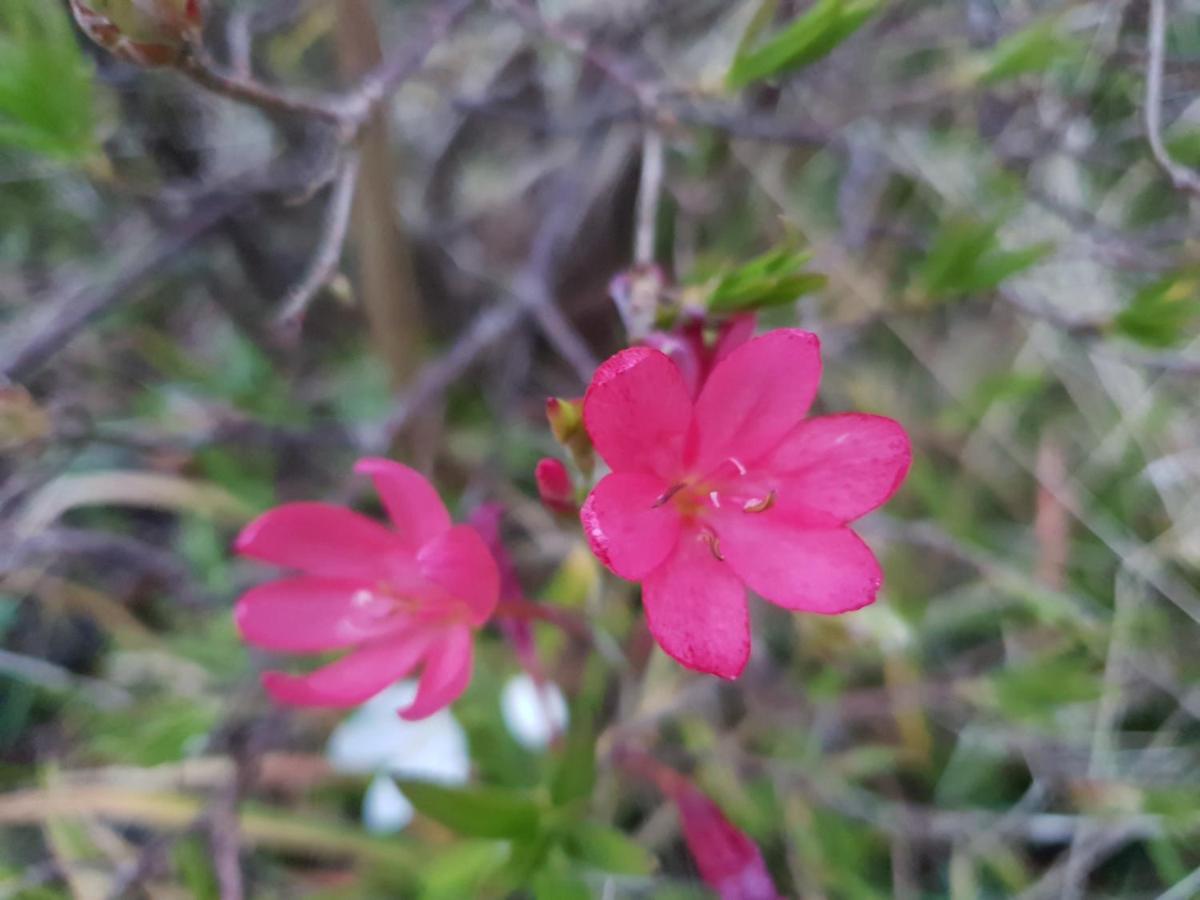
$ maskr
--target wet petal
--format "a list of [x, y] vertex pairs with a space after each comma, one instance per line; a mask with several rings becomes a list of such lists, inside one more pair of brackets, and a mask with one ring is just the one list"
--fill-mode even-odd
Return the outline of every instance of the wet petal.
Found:
[[263, 514], [246, 526], [236, 539], [235, 548], [238, 553], [257, 560], [323, 577], [373, 580], [387, 577], [390, 560], [400, 549], [393, 534], [386, 528], [370, 519], [343, 507], [323, 503], [300, 502], [281, 505]]
[[355, 472], [371, 476], [399, 539], [407, 546], [414, 550], [451, 527], [451, 518], [444, 504], [429, 481], [417, 471], [394, 461], [380, 458], [368, 458], [358, 461], [354, 468]]
[[780, 505], [801, 515], [807, 510], [828, 514], [841, 523], [851, 521], [884, 504], [900, 486], [911, 464], [911, 446], [905, 430], [893, 419], [872, 415], [849, 413], [811, 419], [802, 423], [788, 435], [762, 465], [778, 480]]
[[248, 643], [269, 651], [300, 653], [336, 649], [357, 644], [379, 633], [391, 608], [389, 601], [372, 593], [372, 584], [360, 580], [302, 577], [272, 581], [254, 588], [242, 595], [234, 608], [235, 621], [240, 635]]
[[264, 687], [276, 702], [290, 706], [343, 707], [361, 704], [414, 670], [429, 646], [426, 635], [413, 635], [364, 646], [333, 663], [304, 676], [295, 676], [280, 672], [266, 672], [262, 679]]
[[599, 367], [584, 399], [584, 423], [597, 451], [614, 471], [656, 473], [667, 479], [678, 472], [692, 413], [692, 403], [682, 376], [674, 363], [659, 351], [645, 347], [635, 347], [616, 354]]
[[778, 329], [742, 344], [716, 365], [706, 382], [696, 403], [695, 420], [697, 439], [695, 469], [701, 474], [732, 457], [749, 466], [771, 451], [805, 416], [817, 391], [821, 369], [819, 342], [815, 334], [795, 329]]
[[732, 679], [740, 674], [749, 658], [750, 642], [748, 613], [744, 588], [730, 568], [715, 557], [713, 547], [698, 532], [682, 533], [675, 552], [644, 581], [643, 598], [649, 628], [664, 651], [688, 668]]
[[796, 527], [772, 511], [762, 513], [730, 512], [715, 518], [721, 549], [729, 566], [754, 591], [773, 603], [791, 610], [827, 614], [848, 612], [873, 603], [882, 581], [882, 572], [872, 550], [849, 528], [811, 529]]
[[584, 532], [595, 555], [619, 576], [638, 582], [656, 568], [674, 548], [679, 535], [680, 517], [671, 503], [656, 505], [669, 486], [657, 476], [634, 473], [613, 473], [602, 479], [588, 497], [581, 511]]
[[417, 694], [412, 704], [400, 711], [400, 715], [403, 719], [411, 721], [425, 718], [450, 705], [460, 696], [469, 684], [472, 675], [473, 639], [471, 631], [465, 625], [452, 630], [431, 647], [426, 657], [425, 667], [421, 675]]
[[469, 525], [458, 525], [443, 533], [424, 545], [418, 553], [417, 560], [421, 576], [445, 592], [446, 596], [465, 605], [474, 624], [479, 625], [488, 619], [495, 608], [499, 598], [500, 576], [494, 557], [478, 531]]

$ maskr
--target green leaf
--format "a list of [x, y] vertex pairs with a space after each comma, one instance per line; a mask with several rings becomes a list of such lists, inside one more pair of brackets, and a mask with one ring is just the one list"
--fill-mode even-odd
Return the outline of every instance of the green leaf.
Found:
[[502, 788], [488, 787], [454, 788], [419, 781], [401, 781], [400, 788], [418, 811], [457, 832], [467, 836], [531, 840], [538, 835], [541, 812], [536, 803], [523, 793]]
[[1012, 250], [1003, 249], [996, 234], [1000, 223], [953, 216], [943, 222], [933, 240], [929, 251], [917, 270], [917, 278], [927, 297], [933, 300], [944, 300], [992, 290], [1007, 278], [1033, 265], [1053, 250], [1052, 244], [1041, 243]]
[[1025, 662], [1018, 668], [1005, 669], [991, 678], [991, 685], [997, 705], [1002, 711], [1016, 720], [1035, 722], [1050, 720], [1064, 705], [1094, 701], [1104, 688], [1092, 663], [1081, 654], [1072, 653]]
[[605, 686], [604, 669], [593, 655], [589, 660], [581, 688], [571, 708], [571, 723], [562, 753], [552, 774], [550, 788], [552, 802], [559, 807], [590, 797], [595, 784], [596, 774], [595, 746], [596, 742], [595, 719], [601, 703]]
[[63, 3], [43, 0], [5, 0], [0, 6], [0, 145], [7, 145], [64, 160], [81, 160], [94, 150], [94, 90], [91, 67], [79, 48]]
[[593, 867], [608, 872], [631, 875], [648, 875], [656, 866], [654, 858], [649, 852], [619, 830], [593, 822], [581, 822], [576, 824], [564, 835], [563, 848], [570, 856]]
[[706, 304], [712, 313], [730, 313], [753, 310], [790, 303], [804, 294], [820, 288], [825, 284], [824, 276], [803, 270], [811, 258], [811, 254], [789, 247], [779, 247], [759, 256], [742, 266], [719, 276], [711, 290]]
[[1026, 74], [1044, 72], [1060, 61], [1068, 61], [1076, 55], [1080, 46], [1078, 42], [1060, 32], [1055, 21], [1039, 21], [1004, 38], [993, 48], [984, 61], [984, 68], [979, 80], [982, 84], [993, 84]]
[[584, 880], [569, 873], [543, 868], [532, 878], [531, 885], [535, 900], [590, 900], [594, 895]]
[[1114, 318], [1114, 326], [1117, 332], [1144, 345], [1161, 348], [1178, 343], [1190, 330], [1200, 323], [1200, 272], [1175, 273], [1149, 285], [1137, 293], [1129, 305]]
[[736, 89], [758, 80], [802, 68], [824, 57], [855, 32], [884, 4], [884, 0], [819, 0], [814, 6], [773, 37], [758, 47], [745, 49], [736, 56], [727, 77], [727, 86]]

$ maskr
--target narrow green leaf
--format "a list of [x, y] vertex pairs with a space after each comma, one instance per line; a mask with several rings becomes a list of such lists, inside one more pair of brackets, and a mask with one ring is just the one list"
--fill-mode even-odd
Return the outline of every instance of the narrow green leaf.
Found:
[[943, 300], [991, 290], [1007, 278], [1033, 265], [1053, 250], [1052, 245], [1041, 243], [1011, 250], [1002, 247], [997, 236], [999, 223], [952, 215], [941, 224], [924, 259], [918, 268], [917, 279], [927, 297], [934, 300]]
[[564, 806], [591, 796], [596, 777], [596, 762], [595, 755], [596, 733], [595, 721], [602, 701], [605, 687], [604, 669], [593, 655], [589, 660], [584, 676], [583, 685], [572, 705], [570, 726], [562, 753], [551, 776], [550, 791], [554, 806]]
[[804, 294], [818, 289], [825, 284], [824, 276], [803, 270], [811, 258], [811, 254], [788, 247], [780, 247], [767, 252], [743, 265], [719, 276], [710, 291], [707, 304], [710, 311], [716, 313], [730, 313], [753, 310], [791, 303]]
[[579, 822], [564, 835], [563, 847], [566, 852], [576, 859], [600, 870], [619, 874], [638, 875], [648, 875], [655, 867], [654, 857], [644, 848], [620, 831], [611, 827], [591, 822]]
[[1145, 345], [1158, 348], [1167, 347], [1177, 343], [1200, 323], [1200, 273], [1186, 272], [1173, 274], [1150, 284], [1138, 292], [1128, 306], [1114, 318], [1114, 327], [1118, 333]]
[[819, 0], [814, 6], [773, 37], [757, 47], [745, 49], [735, 58], [727, 77], [727, 86], [736, 89], [758, 80], [802, 68], [824, 57], [855, 32], [884, 4], [884, 0]]
[[63, 3], [40, 0], [6, 0], [0, 7], [0, 146], [6, 145], [66, 160], [80, 160], [94, 150], [94, 90], [91, 67], [78, 46]]
[[528, 796], [515, 791], [492, 787], [453, 788], [424, 782], [402, 781], [399, 787], [418, 811], [461, 834], [470, 836], [529, 840], [537, 836], [541, 815], [538, 807]]
[[982, 84], [993, 84], [1022, 75], [1043, 72], [1060, 62], [1069, 61], [1079, 51], [1079, 43], [1060, 32], [1055, 21], [1039, 21], [1006, 37], [997, 44], [986, 57], [984, 69], [979, 79]]

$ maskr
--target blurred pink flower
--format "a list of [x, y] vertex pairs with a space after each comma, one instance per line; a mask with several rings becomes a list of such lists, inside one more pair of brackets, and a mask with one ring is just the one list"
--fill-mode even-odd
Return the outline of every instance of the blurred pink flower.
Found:
[[715, 803], [692, 785], [686, 784], [672, 793], [679, 814], [686, 843], [704, 881], [724, 900], [776, 900], [779, 896], [757, 845], [730, 822]]
[[564, 463], [557, 459], [548, 457], [540, 460], [535, 467], [535, 478], [540, 498], [544, 506], [551, 511], [558, 514], [573, 514], [577, 509], [573, 484], [569, 473]]
[[472, 630], [486, 622], [498, 604], [499, 574], [489, 549], [473, 527], [452, 524], [446, 508], [429, 482], [414, 470], [386, 459], [363, 459], [354, 471], [371, 475], [394, 528], [390, 529], [345, 507], [307, 502], [286, 504], [265, 513], [243, 529], [235, 544], [240, 554], [300, 572], [299, 576], [268, 582], [245, 593], [235, 606], [236, 625], [246, 642], [269, 651], [306, 654], [348, 648], [346, 656], [304, 677], [268, 671], [262, 684], [275, 700], [286, 705], [342, 707], [356, 706], [423, 666], [417, 696], [400, 714], [408, 720], [424, 718], [453, 702], [469, 684], [472, 670]]
[[898, 422], [879, 416], [851, 413], [804, 419], [817, 390], [821, 368], [818, 337], [808, 332], [781, 328], [739, 345], [715, 364], [694, 401], [681, 368], [658, 350], [640, 346], [617, 353], [598, 368], [584, 401], [584, 422], [597, 450], [613, 471], [593, 489], [580, 513], [584, 529], [595, 555], [620, 577], [643, 583], [643, 601], [650, 629], [663, 650], [687, 667], [730, 679], [739, 676], [751, 652], [746, 587], [786, 609], [827, 614], [843, 613], [872, 603], [883, 578], [873, 553], [847, 525], [887, 501], [902, 482], [912, 458], [908, 437]]
[[730, 353], [753, 337], [757, 317], [751, 312], [731, 316], [719, 325], [711, 342], [706, 337], [706, 318], [684, 312], [682, 321], [669, 332], [659, 331], [652, 332], [642, 341], [645, 345], [661, 351], [677, 364], [686, 384], [690, 395], [694, 400], [714, 366]]

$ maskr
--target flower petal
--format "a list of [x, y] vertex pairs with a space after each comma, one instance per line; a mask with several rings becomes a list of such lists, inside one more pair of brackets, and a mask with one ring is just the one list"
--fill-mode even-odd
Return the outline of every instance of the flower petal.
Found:
[[728, 458], [737, 458], [743, 465], [751, 465], [774, 448], [786, 434], [798, 425], [807, 412], [819, 385], [821, 366], [818, 338], [811, 333], [795, 329], [777, 329], [745, 343], [733, 350], [713, 370], [696, 401], [695, 420], [697, 436], [695, 468], [701, 475]]
[[371, 583], [352, 579], [301, 577], [272, 581], [249, 590], [238, 599], [234, 612], [236, 625], [242, 638], [250, 644], [269, 651], [297, 653], [316, 652], [352, 646], [379, 634], [390, 605], [386, 599], [375, 597]]
[[413, 819], [415, 810], [391, 776], [383, 773], [377, 773], [371, 781], [364, 796], [362, 812], [364, 827], [373, 834], [382, 835], [394, 834], [404, 829]]
[[780, 508], [826, 513], [842, 524], [851, 521], [884, 504], [900, 486], [911, 464], [911, 445], [903, 427], [892, 419], [874, 415], [848, 413], [811, 419], [802, 423], [790, 433], [763, 464], [778, 480]]
[[427, 543], [418, 552], [417, 559], [419, 570], [422, 576], [446, 593], [446, 597], [465, 604], [475, 625], [480, 625], [490, 617], [498, 602], [500, 581], [498, 568], [491, 552], [479, 533], [470, 525], [457, 525]]
[[635, 473], [613, 473], [601, 480], [588, 497], [581, 511], [581, 519], [585, 534], [595, 555], [619, 576], [634, 581], [639, 581], [660, 565], [675, 546], [680, 532], [680, 517], [672, 504], [655, 505], [668, 487], [658, 476]]
[[238, 553], [257, 560], [323, 577], [372, 580], [387, 577], [389, 562], [399, 548], [393, 534], [381, 525], [349, 509], [325, 503], [300, 502], [281, 505], [266, 512], [247, 525], [236, 539], [235, 548]]
[[274, 671], [263, 673], [262, 685], [277, 703], [290, 706], [344, 707], [357, 705], [364, 702], [413, 670], [429, 647], [428, 636], [419, 634], [364, 646], [337, 661], [304, 676], [296, 676]]
[[430, 482], [417, 471], [394, 461], [381, 458], [365, 458], [356, 463], [353, 471], [371, 476], [399, 539], [414, 550], [451, 527], [451, 518], [444, 504]]
[[882, 581], [882, 571], [870, 548], [849, 528], [813, 529], [796, 527], [772, 510], [764, 513], [729, 512], [714, 518], [722, 552], [731, 569], [753, 590], [769, 601], [790, 610], [827, 614], [848, 612], [873, 603]]
[[665, 478], [677, 475], [692, 414], [692, 403], [683, 378], [675, 364], [661, 352], [647, 347], [635, 347], [616, 354], [599, 367], [585, 396], [583, 413], [585, 426], [598, 452], [613, 470], [659, 474]]
[[664, 651], [688, 668], [730, 679], [740, 674], [750, 656], [749, 620], [744, 587], [730, 568], [715, 557], [713, 549], [700, 532], [682, 534], [673, 554], [644, 581], [643, 601], [650, 630]]
[[464, 626], [454, 629], [432, 646], [426, 656], [425, 667], [420, 678], [417, 695], [412, 704], [400, 711], [401, 718], [411, 721], [425, 718], [450, 705], [462, 694], [471, 680], [473, 653], [473, 638], [470, 630]]

